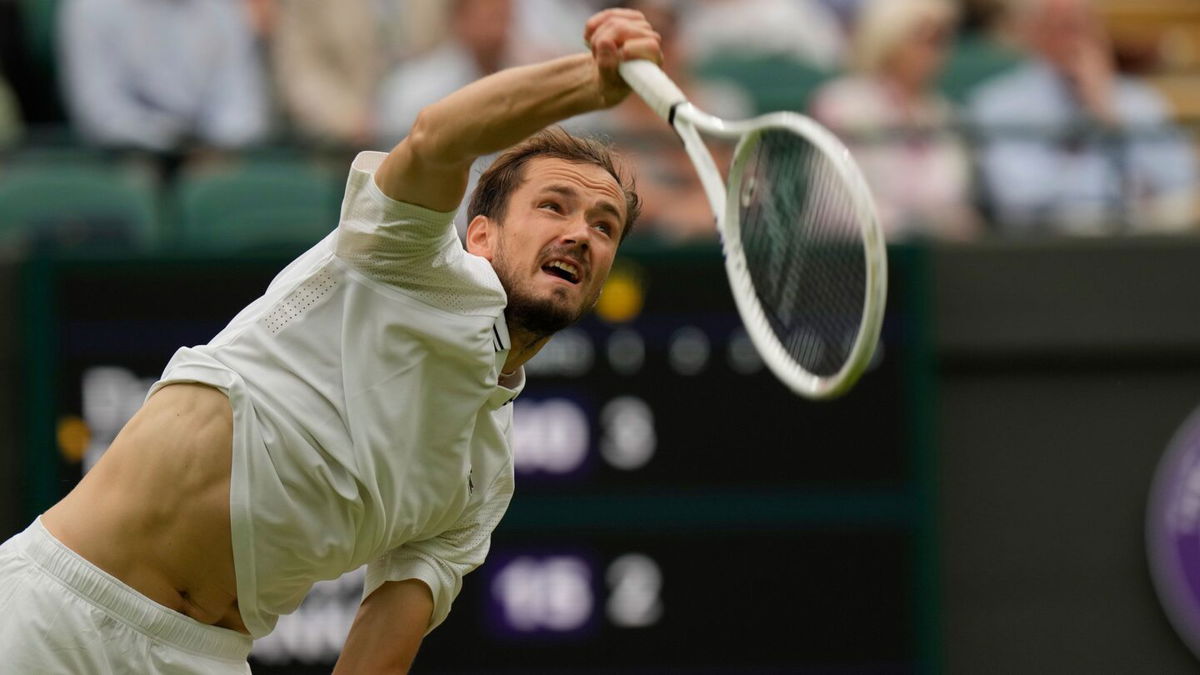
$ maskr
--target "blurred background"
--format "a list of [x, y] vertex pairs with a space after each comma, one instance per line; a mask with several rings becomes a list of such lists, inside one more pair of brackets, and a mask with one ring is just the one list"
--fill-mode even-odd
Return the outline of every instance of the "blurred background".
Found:
[[[1200, 567], [1180, 568], [1197, 528], [1174, 525], [1180, 548], [1153, 554], [1155, 525], [1200, 504], [1189, 460], [1200, 439], [1183, 431], [1200, 395], [1200, 0], [631, 0], [663, 33], [667, 71], [702, 109], [732, 119], [774, 110], [804, 111], [841, 135], [865, 171], [891, 245], [889, 308], [873, 368], [846, 398], [819, 404], [794, 398], [766, 372], [734, 313], [705, 196], [673, 132], [638, 101], [566, 122], [569, 130], [611, 137], [636, 170], [646, 209], [594, 314], [559, 336], [529, 365], [530, 385], [516, 405], [518, 491], [485, 566], [469, 576], [449, 620], [426, 640], [416, 670], [431, 673], [1192, 673], [1200, 666]], [[100, 456], [178, 346], [205, 343], [292, 258], [335, 227], [347, 165], [357, 150], [391, 148], [424, 105], [489, 72], [578, 50], [585, 18], [611, 3], [593, 0], [0, 0], [0, 431], [0, 539], [15, 533], [64, 494]], [[304, 605], [254, 648], [255, 673], [327, 673], [358, 605], [360, 574], [319, 584]]]

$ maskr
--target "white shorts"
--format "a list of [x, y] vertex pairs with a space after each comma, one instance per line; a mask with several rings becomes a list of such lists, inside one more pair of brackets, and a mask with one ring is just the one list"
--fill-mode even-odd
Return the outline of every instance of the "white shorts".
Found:
[[204, 624], [152, 601], [65, 547], [42, 526], [40, 519], [0, 547], [0, 670], [13, 673], [68, 674], [250, 674], [247, 658], [253, 641], [239, 632]]

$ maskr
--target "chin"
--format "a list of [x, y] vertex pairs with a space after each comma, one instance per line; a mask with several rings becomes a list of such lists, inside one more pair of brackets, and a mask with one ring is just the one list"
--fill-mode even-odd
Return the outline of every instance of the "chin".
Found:
[[579, 307], [571, 305], [556, 289], [549, 297], [537, 298], [520, 295], [510, 296], [509, 303], [506, 309], [506, 318], [509, 322], [537, 335], [551, 335], [575, 323], [583, 314]]

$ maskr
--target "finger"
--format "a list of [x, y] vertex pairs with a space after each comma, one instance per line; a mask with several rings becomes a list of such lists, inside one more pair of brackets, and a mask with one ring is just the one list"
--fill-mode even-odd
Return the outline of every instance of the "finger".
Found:
[[640, 11], [621, 8], [615, 8], [602, 11], [594, 15], [586, 22], [585, 26], [584, 39], [590, 42], [594, 33], [600, 26], [613, 19], [638, 20], [645, 21], [644, 17]]
[[585, 24], [585, 30], [593, 30], [602, 23], [613, 18], [640, 19], [644, 20], [644, 16], [640, 11], [624, 8], [609, 8], [601, 11], [591, 16]]
[[625, 41], [621, 48], [620, 53], [622, 61], [638, 59], [645, 59], [661, 65], [663, 61], [661, 46], [661, 39], [656, 35], [652, 37], [643, 37]]
[[619, 34], [619, 28], [616, 24], [610, 23], [604, 23], [593, 34], [591, 38], [591, 46], [594, 55], [599, 56], [607, 49], [611, 49], [612, 52], [616, 52], [620, 45]]
[[602, 24], [592, 35], [592, 43], [612, 41], [619, 47], [627, 41], [647, 37], [654, 37], [658, 35], [646, 21], [616, 20]]
[[593, 59], [601, 73], [615, 73], [620, 62], [620, 47], [614, 42], [610, 40], [606, 41], [593, 42]]

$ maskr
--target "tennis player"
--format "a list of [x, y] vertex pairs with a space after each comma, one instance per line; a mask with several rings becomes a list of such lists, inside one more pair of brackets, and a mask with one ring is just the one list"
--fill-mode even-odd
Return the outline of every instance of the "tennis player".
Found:
[[[369, 564], [364, 598], [335, 672], [403, 672], [410, 667], [423, 636], [444, 620], [467, 572], [481, 564], [513, 490], [510, 404], [525, 384], [522, 366], [557, 331], [580, 317], [596, 301], [617, 249], [636, 217], [639, 200], [603, 145], [543, 128], [573, 115], [612, 106], [629, 93], [617, 71], [618, 62], [639, 57], [661, 62], [659, 37], [639, 13], [615, 8], [596, 14], [585, 27], [590, 52], [507, 71], [479, 80], [422, 111], [411, 134], [388, 154], [363, 152], [352, 163], [338, 229], [293, 262], [209, 344], [177, 351], [141, 408], [74, 490], [0, 550], [0, 653], [7, 673], [245, 673], [252, 639], [269, 634], [278, 616], [295, 610], [313, 583]], [[465, 252], [450, 223], [464, 193], [472, 159], [511, 147], [482, 177], [470, 203]]]

